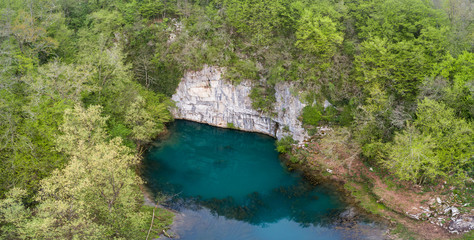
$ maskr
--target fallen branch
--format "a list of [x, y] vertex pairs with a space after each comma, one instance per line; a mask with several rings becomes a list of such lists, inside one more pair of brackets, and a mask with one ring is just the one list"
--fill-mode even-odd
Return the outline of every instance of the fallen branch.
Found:
[[162, 231], [165, 236], [169, 238], [174, 238], [171, 236], [163, 229]]
[[153, 210], [153, 214], [151, 224], [147, 235], [146, 240], [148, 240], [149, 236], [153, 226], [155, 215], [155, 211], [158, 206], [158, 204], [155, 204], [155, 206]]

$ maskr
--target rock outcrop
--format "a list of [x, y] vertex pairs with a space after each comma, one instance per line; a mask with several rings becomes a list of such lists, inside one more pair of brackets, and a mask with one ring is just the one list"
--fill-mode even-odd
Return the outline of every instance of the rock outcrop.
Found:
[[458, 233], [456, 234], [468, 232], [474, 230], [474, 216], [463, 215], [453, 219], [449, 222], [447, 226], [447, 230], [451, 233]]
[[255, 132], [263, 133], [280, 139], [286, 135], [290, 135], [301, 144], [308, 136], [301, 123], [298, 119], [305, 104], [302, 103], [297, 96], [292, 95], [291, 91], [292, 87], [287, 83], [280, 83], [276, 85], [275, 90], [276, 101], [274, 108], [275, 116], [270, 116], [260, 113], [252, 108], [251, 104], [251, 100], [249, 96], [252, 86], [251, 81], [243, 80], [239, 85], [233, 85], [222, 78], [224, 69], [216, 67], [204, 66], [203, 70], [192, 72], [187, 72], [181, 81], [176, 92], [172, 97], [176, 104], [176, 108], [171, 109], [173, 116], [177, 119], [183, 119], [195, 121], [221, 127], [233, 127], [241, 130]]

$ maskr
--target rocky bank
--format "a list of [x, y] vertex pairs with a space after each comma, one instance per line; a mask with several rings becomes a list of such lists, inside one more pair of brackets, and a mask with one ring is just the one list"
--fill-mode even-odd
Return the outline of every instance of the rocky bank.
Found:
[[280, 139], [285, 136], [289, 135], [299, 142], [303, 142], [308, 136], [300, 121], [298, 119], [305, 104], [301, 102], [299, 98], [291, 93], [292, 86], [287, 83], [279, 83], [275, 86], [276, 94], [275, 92], [276, 101], [274, 108], [275, 116], [269, 116], [261, 113], [253, 109], [251, 105], [251, 100], [249, 96], [252, 86], [251, 82], [247, 80], [243, 80], [240, 84], [234, 85], [223, 79], [224, 68], [209, 66], [204, 66], [202, 70], [186, 72], [179, 85], [176, 92], [171, 98], [176, 104], [176, 108], [172, 109], [173, 118], [190, 120], [208, 124], [220, 127], [231, 127], [246, 131], [263, 133]]

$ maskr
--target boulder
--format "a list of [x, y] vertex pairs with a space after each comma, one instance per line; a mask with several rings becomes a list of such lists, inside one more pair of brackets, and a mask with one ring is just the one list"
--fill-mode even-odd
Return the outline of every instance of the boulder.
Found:
[[451, 215], [453, 217], [457, 216], [460, 212], [459, 209], [453, 206], [451, 206], [449, 207], [444, 210], [444, 214], [449, 215]]
[[447, 223], [447, 230], [451, 233], [458, 233], [456, 234], [468, 232], [472, 230], [474, 230], [474, 216], [465, 215], [461, 215]]

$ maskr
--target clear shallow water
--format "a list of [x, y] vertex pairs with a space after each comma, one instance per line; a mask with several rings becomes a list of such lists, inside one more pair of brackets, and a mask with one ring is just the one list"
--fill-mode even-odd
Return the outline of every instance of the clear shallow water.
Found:
[[169, 126], [170, 134], [166, 139], [156, 142], [147, 154], [144, 163], [145, 167], [144, 176], [152, 192], [162, 192], [175, 197], [166, 204], [179, 212], [174, 230], [181, 239], [329, 239], [369, 239], [373, 234], [373, 224], [359, 223], [351, 223], [348, 229], [346, 221], [342, 221], [339, 216], [346, 208], [336, 193], [327, 188], [319, 186], [312, 186], [302, 180], [301, 176], [297, 173], [288, 172], [281, 163], [275, 150], [274, 139], [264, 135], [220, 128], [188, 121], [178, 120]]

